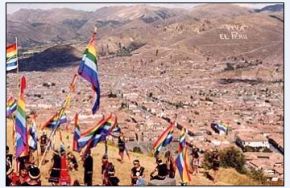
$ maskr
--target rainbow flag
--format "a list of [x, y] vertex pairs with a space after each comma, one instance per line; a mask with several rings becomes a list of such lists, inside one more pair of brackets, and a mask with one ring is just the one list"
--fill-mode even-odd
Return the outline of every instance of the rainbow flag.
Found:
[[183, 128], [180, 135], [179, 139], [179, 143], [178, 154], [175, 162], [181, 178], [183, 184], [184, 182], [185, 184], [191, 181], [191, 177], [190, 179], [188, 164], [189, 164], [187, 157], [187, 152], [186, 139], [187, 130], [184, 128]]
[[79, 125], [78, 113], [76, 113], [74, 119], [74, 124], [75, 126], [73, 136], [73, 151], [75, 151], [79, 152], [80, 150], [80, 148], [78, 146], [78, 139], [80, 138], [81, 134], [80, 130]]
[[37, 142], [38, 138], [36, 128], [35, 118], [32, 118], [32, 124], [29, 130], [29, 137], [28, 144], [30, 148], [30, 149], [35, 150], [37, 150]]
[[183, 151], [178, 153], [177, 157], [175, 161], [176, 165], [180, 175], [182, 183], [188, 183], [192, 180], [191, 179], [189, 172], [188, 168], [189, 169], [187, 155], [188, 157], [187, 152], [187, 147], [185, 147]]
[[9, 71], [17, 68], [18, 64], [17, 63], [18, 59], [17, 54], [17, 47], [16, 43], [14, 44], [12, 44], [6, 47], [6, 70]]
[[59, 118], [58, 113], [54, 114], [42, 127], [42, 129], [47, 128], [54, 129], [58, 126], [62, 124], [67, 123], [68, 121], [66, 114], [64, 112], [61, 116], [59, 120]]
[[10, 117], [13, 113], [15, 110], [16, 112], [17, 106], [17, 100], [13, 97], [9, 97], [8, 101], [7, 102], [6, 113], [6, 117]]
[[181, 133], [179, 139], [179, 144], [178, 151], [181, 152], [183, 151], [186, 146], [186, 141], [185, 136], [186, 138], [187, 130], [184, 128], [182, 128]]
[[173, 139], [173, 133], [174, 127], [174, 123], [171, 123], [166, 129], [159, 137], [155, 142], [153, 145], [153, 150], [155, 155], [159, 153], [161, 149], [169, 144], [170, 144]]
[[100, 104], [100, 87], [98, 75], [97, 58], [96, 41], [96, 33], [94, 33], [85, 51], [82, 59], [79, 66], [78, 73], [78, 74], [86, 80], [91, 83], [93, 89], [96, 93], [96, 99], [92, 109], [92, 112], [94, 115], [99, 108]]
[[28, 141], [27, 132], [26, 119], [25, 104], [24, 95], [24, 91], [26, 87], [26, 80], [24, 76], [21, 78], [20, 89], [20, 93], [19, 98], [17, 102], [16, 116], [15, 119], [16, 139], [16, 157], [24, 156], [27, 155], [28, 149]]
[[70, 95], [67, 95], [67, 96], [61, 107], [61, 109], [45, 123], [42, 127], [42, 129], [46, 128], [50, 128], [55, 129], [57, 128], [62, 124], [66, 123], [68, 121], [67, 118], [66, 113], [65, 115], [65, 110], [69, 107], [71, 98]]
[[96, 126], [88, 130], [81, 134], [81, 136], [78, 141], [78, 146], [79, 148], [83, 148], [86, 146], [88, 146], [90, 148], [95, 147], [100, 141], [104, 141], [107, 135], [108, 136], [113, 128], [116, 126], [117, 122], [117, 118], [111, 114], [108, 117], [99, 121]]

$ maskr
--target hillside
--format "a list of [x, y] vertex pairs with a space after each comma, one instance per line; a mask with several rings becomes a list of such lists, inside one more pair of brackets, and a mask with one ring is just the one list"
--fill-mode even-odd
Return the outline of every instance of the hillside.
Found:
[[[155, 166], [155, 158], [144, 155], [130, 152], [130, 160], [125, 156], [124, 163], [120, 163], [117, 159], [119, 159], [118, 150], [116, 146], [109, 145], [108, 150], [109, 160], [114, 164], [117, 176], [120, 180], [120, 185], [130, 185], [130, 171], [132, 167], [132, 163], [134, 159], [140, 159], [141, 165], [145, 167], [145, 179], [147, 183], [149, 180], [149, 176], [150, 172], [154, 170]], [[190, 185], [254, 185], [257, 183], [245, 176], [238, 173], [233, 169], [222, 169], [222, 167], [218, 173], [218, 180], [216, 184], [215, 184], [210, 180], [206, 178], [203, 174], [204, 170], [200, 169], [201, 173], [196, 176], [192, 176], [192, 180]], [[93, 185], [101, 185], [102, 182], [101, 177], [101, 160], [104, 150], [104, 144], [100, 144], [92, 150], [92, 155], [94, 160], [94, 164]], [[79, 166], [79, 170], [71, 172], [70, 173], [72, 180], [79, 180], [82, 185], [83, 183], [83, 170], [82, 163], [79, 153], [73, 152], [77, 158]], [[51, 163], [49, 162], [41, 167], [41, 175], [42, 185], [49, 185], [47, 179], [49, 176], [49, 170]], [[71, 147], [72, 139], [72, 133], [62, 130], [61, 132], [65, 147], [67, 148], [67, 152], [71, 150], [67, 147]], [[8, 119], [7, 128], [7, 137], [12, 136], [12, 121]], [[59, 149], [60, 143], [60, 134], [61, 133], [57, 132], [54, 139], [55, 147]], [[13, 144], [12, 138], [6, 142], [10, 149], [10, 152], [14, 153]], [[45, 159], [50, 160], [52, 156], [52, 152], [48, 152], [48, 154]], [[36, 162], [42, 158], [35, 153], [34, 155]], [[180, 177], [177, 171], [176, 178], [176, 183], [180, 182]], [[41, 130], [37, 133], [41, 135]], [[48, 130], [46, 130], [48, 135]]]

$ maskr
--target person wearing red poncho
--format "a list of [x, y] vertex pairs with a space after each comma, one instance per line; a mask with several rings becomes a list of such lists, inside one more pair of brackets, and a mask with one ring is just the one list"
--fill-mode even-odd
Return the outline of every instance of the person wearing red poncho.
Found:
[[68, 167], [67, 158], [65, 151], [63, 147], [62, 146], [60, 150], [61, 156], [61, 169], [60, 174], [59, 185], [70, 185], [71, 179], [69, 173]]

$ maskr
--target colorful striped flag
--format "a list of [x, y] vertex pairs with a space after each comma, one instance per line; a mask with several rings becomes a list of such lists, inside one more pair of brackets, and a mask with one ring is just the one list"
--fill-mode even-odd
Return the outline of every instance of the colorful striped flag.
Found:
[[12, 44], [6, 47], [6, 70], [9, 71], [17, 68], [18, 64], [17, 63], [18, 59], [17, 54], [17, 47], [16, 43], [14, 44]]
[[74, 122], [75, 128], [74, 126], [73, 141], [73, 151], [75, 151], [79, 152], [80, 150], [80, 148], [78, 146], [78, 139], [79, 139], [81, 135], [79, 125], [78, 113], [76, 113], [74, 118]]
[[19, 98], [17, 102], [17, 107], [15, 120], [16, 138], [16, 157], [24, 156], [27, 155], [28, 149], [28, 143], [27, 132], [26, 119], [25, 104], [24, 95], [24, 91], [26, 87], [26, 80], [24, 76], [22, 76], [20, 86], [20, 93]]
[[29, 138], [28, 142], [30, 149], [35, 150], [37, 150], [37, 142], [38, 138], [36, 128], [35, 118], [33, 116], [32, 121], [32, 123], [30, 128], [29, 131]]
[[154, 155], [158, 154], [161, 150], [161, 149], [169, 144], [170, 144], [173, 139], [174, 123], [171, 123], [166, 129], [159, 137], [155, 142], [153, 145], [153, 147]]
[[182, 128], [181, 133], [179, 139], [179, 144], [178, 151], [181, 152], [183, 151], [186, 146], [186, 141], [185, 136], [186, 138], [187, 130], [184, 128]]
[[47, 128], [54, 129], [58, 126], [62, 124], [67, 123], [68, 121], [66, 114], [64, 112], [60, 118], [59, 120], [58, 113], [57, 113], [55, 114], [43, 125], [42, 124], [42, 129]]
[[99, 108], [100, 104], [100, 87], [98, 75], [97, 58], [96, 41], [96, 33], [94, 33], [85, 51], [82, 59], [79, 66], [78, 73], [78, 74], [86, 80], [91, 83], [93, 89], [96, 93], [96, 99], [92, 109], [92, 112], [94, 115]]
[[6, 117], [10, 117], [13, 113], [14, 112], [16, 111], [17, 107], [17, 100], [13, 97], [9, 97], [8, 101], [7, 102], [6, 113]]
[[187, 133], [187, 131], [184, 127], [181, 132], [181, 134], [179, 138], [179, 143], [178, 154], [176, 159], [175, 162], [181, 178], [182, 183], [188, 184], [191, 180], [191, 178], [189, 172], [189, 166], [187, 150], [186, 142], [185, 138]]
[[108, 136], [112, 129], [116, 126], [117, 122], [117, 118], [111, 114], [108, 117], [99, 121], [96, 126], [88, 130], [81, 134], [81, 136], [78, 141], [78, 147], [80, 148], [84, 148], [86, 145], [88, 149], [89, 148], [95, 147], [100, 141], [104, 141], [106, 137], [107, 136]]
[[69, 107], [70, 103], [71, 97], [72, 96], [68, 95], [67, 96], [61, 107], [61, 109], [45, 123], [42, 127], [42, 129], [47, 128], [45, 127], [49, 128], [56, 129], [62, 124], [66, 123], [68, 121], [67, 118], [66, 113], [65, 115], [65, 110]]

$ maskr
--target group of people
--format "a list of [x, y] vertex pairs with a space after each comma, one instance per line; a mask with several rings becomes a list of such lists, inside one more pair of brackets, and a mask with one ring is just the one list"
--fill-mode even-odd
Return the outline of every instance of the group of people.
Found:
[[[7, 145], [6, 150], [6, 185], [41, 185], [40, 174], [40, 169], [35, 165], [35, 161], [31, 152], [25, 157], [21, 157], [17, 159], [19, 166], [18, 172], [14, 172], [12, 167], [13, 155], [9, 153], [9, 148]], [[78, 161], [74, 154], [71, 152], [66, 152], [62, 145], [59, 150], [53, 149], [53, 155], [51, 161], [51, 166], [49, 172], [48, 182], [52, 185], [80, 185], [79, 180], [75, 180], [72, 182], [69, 171], [78, 171], [79, 166]], [[175, 178], [176, 167], [174, 157], [170, 151], [165, 152], [163, 159], [160, 155], [155, 155], [156, 161], [156, 167], [150, 174], [150, 180], [164, 180], [167, 178]], [[102, 180], [102, 185], [107, 186], [115, 186], [119, 185], [120, 181], [115, 172], [115, 167], [112, 162], [109, 161], [107, 153], [102, 158], [101, 172]], [[94, 161], [89, 148], [81, 158], [83, 162], [84, 174], [83, 181], [86, 186], [93, 186], [93, 179]], [[131, 180], [131, 185], [146, 185], [145, 180], [145, 168], [141, 165], [139, 159], [133, 160], [133, 165], [130, 176]], [[191, 153], [190, 170], [191, 174], [195, 175], [199, 173], [200, 164], [199, 149], [197, 148], [193, 148]], [[120, 159], [118, 160], [122, 163], [124, 159], [124, 153], [126, 150], [125, 140], [122, 134], [118, 138], [118, 144]], [[216, 173], [219, 167], [219, 157], [217, 152], [217, 154], [213, 156], [213, 168], [214, 172], [213, 177], [213, 181], [216, 182]], [[47, 138], [45, 134], [43, 134], [41, 140], [41, 153], [43, 154], [44, 151], [47, 143]]]
[[35, 165], [33, 160], [29, 157], [31, 154], [27, 156], [17, 158], [17, 164], [18, 172], [14, 171], [13, 165], [12, 160], [13, 162], [13, 155], [9, 153], [9, 148], [10, 147], [6, 146], [6, 186], [39, 186], [41, 185], [40, 174], [40, 169]]

